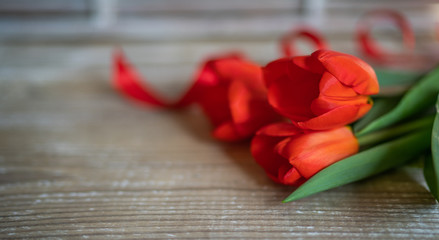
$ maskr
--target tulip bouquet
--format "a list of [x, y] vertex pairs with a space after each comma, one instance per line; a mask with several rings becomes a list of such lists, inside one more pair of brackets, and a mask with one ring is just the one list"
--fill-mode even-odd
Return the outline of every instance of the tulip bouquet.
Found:
[[[424, 176], [434, 198], [439, 199], [439, 110], [433, 110], [439, 91], [439, 67], [419, 77], [406, 73], [376, 72], [369, 64], [355, 56], [326, 49], [325, 42], [314, 41], [319, 49], [308, 56], [294, 56], [290, 48], [285, 50], [286, 57], [275, 60], [262, 67], [246, 59], [242, 54], [232, 53], [211, 58], [202, 64], [191, 87], [181, 98], [173, 102], [164, 100], [141, 78], [119, 50], [114, 56], [114, 83], [116, 88], [130, 99], [156, 107], [179, 108], [194, 104], [198, 105], [212, 124], [212, 136], [218, 140], [232, 142], [249, 140], [251, 153], [256, 161], [265, 171], [269, 178], [278, 183], [295, 186], [295, 190], [284, 202], [296, 200], [326, 190], [356, 181], [402, 165], [420, 156], [424, 156]], [[381, 85], [391, 85], [396, 79], [404, 78], [412, 85], [406, 92], [390, 97], [377, 97]], [[313, 39], [315, 35], [309, 32], [300, 33]]]

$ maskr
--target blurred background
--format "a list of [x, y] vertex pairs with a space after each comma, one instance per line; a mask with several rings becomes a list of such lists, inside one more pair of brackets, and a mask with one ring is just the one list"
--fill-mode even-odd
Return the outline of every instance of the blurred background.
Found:
[[[414, 30], [416, 41], [416, 52], [421, 54], [438, 55], [439, 17], [439, 2], [435, 0], [372, 0], [368, 1], [342, 0], [232, 0], [228, 1], [206, 0], [41, 0], [0, 0], [0, 79], [25, 79], [33, 81], [45, 81], [65, 79], [67, 75], [79, 77], [78, 72], [90, 71], [100, 75], [100, 79], [109, 78], [112, 51], [116, 47], [122, 47], [130, 59], [150, 81], [162, 81], [165, 85], [188, 79], [193, 75], [196, 66], [204, 59], [210, 55], [232, 50], [242, 50], [249, 58], [262, 64], [281, 56], [278, 41], [282, 35], [300, 26], [306, 25], [318, 30], [329, 42], [331, 49], [359, 55], [355, 34], [357, 22], [367, 12], [374, 9], [390, 9], [398, 11], [406, 17]], [[397, 28], [391, 24], [383, 24], [376, 27], [373, 33], [382, 45], [397, 51], [401, 46], [401, 35]], [[308, 54], [314, 49], [305, 41], [297, 41], [301, 53]]]

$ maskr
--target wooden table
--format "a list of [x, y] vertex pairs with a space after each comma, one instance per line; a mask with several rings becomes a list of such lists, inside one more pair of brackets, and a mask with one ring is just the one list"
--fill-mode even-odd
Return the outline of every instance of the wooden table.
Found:
[[[248, 144], [226, 144], [215, 141], [209, 136], [210, 126], [196, 107], [178, 111], [159, 110], [132, 105], [115, 92], [110, 83], [109, 59], [113, 48], [111, 44], [50, 46], [28, 44], [3, 48], [3, 56], [11, 56], [1, 71], [0, 92], [0, 238], [123, 238], [236, 238], [328, 238], [332, 239], [375, 238], [438, 239], [439, 206], [426, 190], [420, 169], [406, 168], [392, 171], [372, 179], [341, 187], [298, 201], [284, 204], [280, 202], [294, 189], [272, 183], [248, 153]], [[68, 63], [79, 56], [98, 56], [103, 62], [72, 68]], [[166, 81], [155, 85], [177, 95], [182, 91], [184, 83], [175, 84]], [[182, 64], [188, 73], [196, 64]], [[137, 52], [136, 48], [127, 48], [127, 52]]]
[[[200, 61], [209, 54], [240, 48], [252, 59], [263, 64], [278, 57], [277, 37], [295, 20], [289, 11], [281, 11], [283, 4], [279, 9], [280, 14], [271, 11], [263, 18], [253, 17], [251, 10], [247, 15], [231, 15], [224, 10], [225, 19], [215, 16], [221, 26], [214, 29], [204, 22], [192, 19], [190, 11], [169, 19], [159, 13], [148, 20], [166, 27], [166, 23], [188, 26], [187, 31], [171, 32], [172, 28], [145, 28], [147, 40], [126, 37], [123, 27], [118, 38], [72, 38], [74, 30], [54, 39], [41, 34], [32, 24], [26, 25], [26, 33], [19, 32], [14, 25], [3, 24], [12, 35], [0, 37], [0, 164], [0, 239], [34, 238], [55, 239], [140, 239], [205, 238], [220, 239], [281, 239], [325, 239], [439, 239], [439, 206], [426, 189], [421, 169], [410, 167], [394, 170], [374, 178], [337, 188], [292, 203], [280, 203], [294, 188], [274, 184], [253, 160], [248, 149], [248, 143], [234, 144], [219, 143], [210, 137], [210, 125], [195, 106], [178, 112], [134, 106], [116, 93], [110, 84], [111, 54], [116, 45], [123, 46], [129, 58], [154, 86], [169, 96], [177, 96], [189, 85], [191, 77]], [[331, 17], [333, 22], [327, 25], [332, 48], [342, 51], [354, 52], [351, 36], [353, 22]], [[330, 8], [338, 16], [342, 13], [358, 16], [361, 11], [347, 11], [351, 5], [340, 5], [347, 9]], [[63, 24], [50, 22], [44, 34], [54, 34], [53, 27], [64, 28]], [[421, 9], [406, 8], [420, 19]], [[415, 27], [427, 27], [421, 19]], [[129, 28], [126, 32], [132, 34], [139, 30]], [[405, 6], [412, 6], [412, 1], [404, 1]], [[339, 24], [351, 24], [347, 28]]]

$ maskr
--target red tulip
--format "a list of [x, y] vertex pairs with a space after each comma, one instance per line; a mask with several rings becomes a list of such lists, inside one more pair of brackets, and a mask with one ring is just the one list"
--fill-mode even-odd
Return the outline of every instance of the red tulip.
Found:
[[[266, 90], [262, 78], [262, 73], [261, 69], [258, 65], [242, 59], [236, 58], [224, 58], [208, 62], [202, 69], [199, 78], [209, 78], [210, 85], [201, 89], [197, 98], [197, 102], [209, 118], [215, 127], [213, 134], [215, 138], [227, 141], [233, 141], [245, 139], [253, 136], [258, 129], [268, 124], [280, 119], [280, 117], [268, 103]], [[204, 82], [206, 80], [198, 80]]]
[[256, 162], [263, 167], [269, 177], [276, 182], [288, 185], [299, 186], [315, 174], [324, 168], [334, 163], [358, 152], [359, 146], [357, 140], [349, 127], [341, 127], [323, 131], [305, 131], [292, 124], [286, 123], [277, 123], [267, 126], [258, 131], [251, 143], [251, 152]]
[[259, 128], [280, 119], [280, 117], [268, 103], [266, 89], [262, 79], [262, 72], [261, 67], [234, 54], [218, 58], [215, 58], [205, 62], [200, 69], [193, 85], [181, 99], [172, 103], [167, 102], [156, 96], [159, 96], [141, 80], [132, 68], [126, 63], [121, 55], [116, 55], [115, 84], [120, 91], [132, 99], [155, 106], [176, 108], [185, 106], [192, 103], [198, 104], [209, 119], [214, 127], [213, 136], [218, 139], [226, 141], [234, 141], [246, 139], [252, 137]]
[[377, 94], [379, 90], [378, 82], [374, 70], [365, 62], [353, 56], [329, 50], [319, 50], [308, 56], [302, 56], [290, 58], [283, 58], [269, 63], [264, 69], [264, 76], [268, 91], [268, 98], [270, 103], [278, 112], [287, 117], [297, 126], [303, 129], [324, 130], [343, 126], [349, 124], [358, 119], [368, 112], [372, 106], [369, 95]]

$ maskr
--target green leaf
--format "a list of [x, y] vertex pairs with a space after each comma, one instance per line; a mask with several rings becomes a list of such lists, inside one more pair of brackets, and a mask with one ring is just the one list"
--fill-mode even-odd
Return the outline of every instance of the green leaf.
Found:
[[397, 105], [401, 98], [399, 96], [395, 97], [391, 97], [379, 98], [374, 99], [373, 107], [371, 109], [366, 115], [356, 122], [353, 126], [354, 132], [358, 132], [359, 131], [365, 127], [370, 123], [381, 116], [388, 112]]
[[401, 165], [417, 156], [430, 147], [430, 142], [431, 128], [427, 127], [400, 138], [377, 146], [364, 151], [333, 164], [319, 172], [294, 191], [291, 195], [286, 198], [283, 202], [287, 202], [297, 200], [319, 192], [323, 191], [366, 178], [384, 171]]
[[357, 137], [358, 143], [360, 147], [364, 147], [376, 145], [382, 142], [402, 136], [420, 129], [432, 128], [435, 117], [435, 115], [430, 115], [425, 117], [416, 119], [411, 121], [378, 131], [370, 133], [371, 134], [364, 135]]
[[[373, 108], [362, 118], [354, 124], [354, 131], [357, 132], [369, 124], [369, 123], [388, 112], [397, 105], [401, 98], [400, 90], [406, 90], [410, 86], [414, 84], [419, 78], [420, 74], [416, 72], [398, 71], [394, 70], [382, 69], [378, 68], [373, 70], [375, 70], [379, 83], [382, 93], [384, 87], [385, 94], [373, 98], [374, 103]], [[395, 95], [395, 90], [400, 94]], [[387, 94], [391, 92], [394, 94]]]
[[420, 79], [403, 97], [397, 106], [391, 111], [377, 119], [372, 122], [359, 132], [358, 135], [362, 135], [373, 131], [378, 130], [391, 125], [423, 111], [434, 105], [437, 95], [439, 91], [439, 67], [437, 67], [431, 71]]
[[385, 95], [393, 94], [398, 93], [405, 90], [410, 86], [414, 84], [419, 78], [420, 73], [411, 71], [402, 71], [385, 69], [375, 68], [375, 72], [380, 85], [381, 91], [380, 95], [384, 94]]
[[432, 156], [426, 159], [424, 165], [424, 176], [431, 193], [439, 202], [439, 98], [436, 105], [436, 115], [433, 126], [431, 141], [431, 146]]
[[437, 200], [439, 200], [438, 195], [439, 191], [438, 190], [439, 185], [438, 184], [438, 177], [433, 161], [432, 155], [429, 155], [425, 157], [424, 164], [424, 168], [423, 173], [424, 171], [424, 177], [431, 193], [436, 199]]

